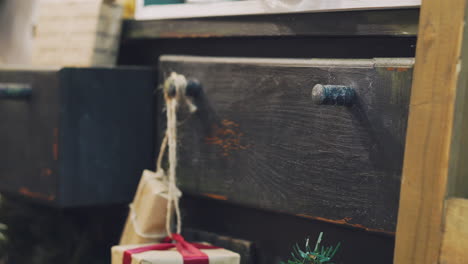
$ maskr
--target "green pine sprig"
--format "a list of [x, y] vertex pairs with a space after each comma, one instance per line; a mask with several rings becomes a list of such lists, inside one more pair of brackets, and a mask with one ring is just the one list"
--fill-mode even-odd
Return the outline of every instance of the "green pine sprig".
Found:
[[321, 232], [317, 240], [314, 250], [311, 249], [309, 245], [309, 239], [306, 239], [305, 249], [303, 251], [298, 244], [295, 245], [291, 254], [291, 258], [286, 262], [281, 262], [281, 264], [334, 264], [330, 262], [337, 252], [340, 246], [339, 242], [334, 248], [333, 246], [325, 247], [322, 245], [320, 245], [323, 237], [323, 232]]

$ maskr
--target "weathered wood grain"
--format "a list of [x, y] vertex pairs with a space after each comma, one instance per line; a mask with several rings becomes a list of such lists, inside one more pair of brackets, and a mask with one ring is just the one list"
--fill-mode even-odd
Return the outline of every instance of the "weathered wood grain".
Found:
[[[218, 58], [163, 56], [160, 65], [160, 81], [172, 71], [196, 78], [203, 84], [203, 93], [195, 100], [200, 111], [185, 120], [180, 130], [179, 184], [184, 191], [249, 206], [283, 212], [326, 221], [382, 232], [393, 232], [395, 228], [407, 111], [411, 81], [412, 59], [374, 60], [297, 60]], [[358, 97], [353, 107], [321, 105], [314, 104], [311, 98], [311, 89], [317, 83], [347, 85], [355, 88]], [[162, 132], [164, 128], [164, 119], [162, 114], [158, 130]]]
[[133, 20], [125, 21], [123, 29], [123, 40], [136, 39], [163, 38], [191, 38], [265, 36], [337, 36], [416, 36], [419, 13], [419, 9], [402, 9], [400, 10], [379, 10], [367, 11], [291, 14], [259, 15], [235, 16], [226, 16], [184, 19], [148, 20], [139, 21]]
[[[462, 47], [466, 47], [466, 36], [465, 23], [467, 7], [465, 0], [444, 1], [440, 0], [425, 0], [422, 6], [413, 85], [411, 97], [402, 181], [394, 263], [400, 264], [427, 263], [439, 263], [442, 235], [442, 229], [444, 209], [444, 200], [451, 195], [447, 183], [453, 180], [458, 172], [466, 171], [466, 160], [457, 160], [467, 155], [461, 155], [459, 150], [467, 147], [465, 136], [467, 132], [461, 129], [467, 124], [462, 124], [460, 120], [466, 120], [467, 112], [463, 106], [466, 92], [466, 48], [462, 51]], [[455, 112], [456, 108], [464, 111]]]
[[468, 67], [464, 67], [468, 61], [468, 49], [466, 45], [468, 42], [468, 31], [465, 26], [463, 34], [463, 47], [461, 51], [461, 57], [457, 65], [456, 71], [459, 71], [457, 78], [458, 78], [457, 88], [455, 98], [453, 124], [453, 129], [451, 143], [449, 174], [450, 176], [447, 183], [447, 197], [468, 198], [468, 166], [465, 165], [468, 158], [468, 139], [466, 131], [468, 131]]
[[468, 256], [468, 199], [453, 198], [446, 201], [442, 244], [440, 260], [440, 264], [461, 264], [466, 263]]

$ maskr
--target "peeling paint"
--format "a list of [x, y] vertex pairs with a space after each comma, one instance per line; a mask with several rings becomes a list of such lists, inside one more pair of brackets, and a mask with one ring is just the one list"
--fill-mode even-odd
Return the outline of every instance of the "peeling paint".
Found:
[[229, 199], [225, 196], [213, 194], [205, 193], [200, 194], [206, 197], [214, 199], [219, 200], [225, 201]]
[[250, 145], [243, 145], [241, 142], [242, 137], [244, 135], [239, 128], [239, 124], [226, 119], [221, 122], [221, 126], [217, 125], [212, 126], [214, 131], [213, 136], [205, 138], [205, 142], [208, 144], [220, 146], [222, 150], [222, 156], [228, 156], [234, 151], [247, 149]]
[[360, 224], [356, 224], [350, 223], [348, 222], [353, 219], [349, 217], [346, 217], [342, 219], [338, 219], [336, 220], [319, 217], [311, 216], [303, 214], [297, 214], [297, 216], [306, 218], [325, 222], [330, 223], [348, 226], [356, 228], [365, 230], [370, 232], [379, 233], [385, 234], [393, 236], [395, 235], [395, 232], [392, 232], [381, 229], [375, 229], [366, 227]]
[[39, 174], [43, 177], [47, 177], [51, 175], [52, 175], [52, 170], [48, 168], [44, 168], [41, 170], [41, 174]]
[[32, 198], [44, 200], [51, 201], [55, 200], [55, 196], [53, 195], [48, 195], [36, 192], [33, 192], [29, 190], [29, 189], [25, 187], [21, 187], [18, 191], [19, 191], [19, 193], [25, 196]]
[[410, 70], [410, 68], [404, 67], [399, 68], [391, 67], [387, 67], [389, 68], [385, 68], [389, 71], [394, 71], [401, 72], [405, 72], [409, 70]]

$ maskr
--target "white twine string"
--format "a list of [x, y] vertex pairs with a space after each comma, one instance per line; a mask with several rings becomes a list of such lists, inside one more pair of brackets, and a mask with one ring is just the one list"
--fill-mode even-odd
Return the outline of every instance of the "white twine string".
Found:
[[177, 155], [177, 126], [176, 122], [177, 118], [176, 112], [177, 108], [177, 102], [175, 98], [171, 98], [166, 95], [167, 127], [168, 147], [168, 157], [169, 161], [168, 176], [168, 198], [166, 220], [166, 230], [169, 235], [171, 234], [171, 228], [172, 206], [173, 204], [176, 213], [177, 221], [176, 229], [176, 233], [181, 233], [181, 226], [180, 211], [178, 206], [179, 198], [173, 196], [176, 185], [176, 177]]
[[[164, 96], [166, 104], [167, 120], [167, 128], [165, 135], [161, 144], [159, 153], [156, 164], [156, 169], [155, 178], [162, 178], [168, 183], [168, 191], [167, 195], [160, 194], [167, 199], [166, 226], [166, 231], [168, 236], [172, 237], [171, 227], [172, 213], [172, 205], [177, 217], [176, 233], [181, 234], [182, 222], [179, 204], [179, 200], [182, 194], [176, 185], [177, 150], [177, 114], [178, 102], [184, 102], [188, 107], [190, 112], [194, 112], [198, 109], [186, 95], [187, 79], [182, 75], [172, 72], [170, 76], [164, 83]], [[137, 216], [134, 211], [133, 204], [130, 204], [130, 217], [136, 234], [141, 237], [151, 239], [159, 239], [165, 237], [167, 234], [157, 233], [143, 233], [137, 221]], [[162, 161], [168, 146], [168, 161], [169, 165], [167, 177], [162, 166]], [[170, 97], [169, 92], [170, 88], [175, 88], [175, 95]], [[143, 187], [150, 178], [144, 178]]]
[[163, 172], [162, 165], [162, 160], [164, 156], [165, 150], [166, 152], [168, 137], [166, 132], [165, 135], [161, 144], [159, 153], [156, 165], [156, 171], [159, 172]]
[[[162, 152], [160, 152], [158, 159], [158, 168], [161, 168], [161, 164], [162, 156], [166, 147], [165, 142], [167, 137], [168, 153], [168, 160], [169, 164], [168, 173], [168, 195], [166, 221], [166, 231], [170, 237], [172, 233], [171, 230], [172, 206], [174, 206], [177, 220], [176, 225], [176, 233], [180, 235], [182, 227], [182, 222], [179, 204], [180, 195], [176, 195], [181, 192], [177, 189], [176, 182], [177, 152], [177, 112], [178, 102], [183, 102], [188, 105], [190, 111], [192, 112], [196, 111], [196, 108], [192, 102], [186, 96], [187, 81], [185, 77], [176, 73], [172, 72], [170, 76], [166, 81], [164, 87], [164, 93], [166, 105], [167, 121], [167, 130], [161, 148]], [[170, 96], [169, 91], [170, 88], [175, 88], [175, 96]]]

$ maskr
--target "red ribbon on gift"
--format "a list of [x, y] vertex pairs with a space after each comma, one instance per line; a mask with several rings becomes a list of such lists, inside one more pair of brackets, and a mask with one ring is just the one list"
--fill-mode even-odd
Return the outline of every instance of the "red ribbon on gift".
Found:
[[[163, 243], [145, 246], [137, 248], [124, 251], [123, 260], [123, 264], [131, 264], [131, 255], [156, 250], [168, 250], [174, 248], [182, 255], [184, 264], [209, 264], [209, 257], [199, 249], [219, 249], [219, 247], [196, 243], [190, 243], [186, 241], [181, 235], [177, 234], [173, 234], [171, 238], [167, 238], [163, 240]], [[172, 239], [176, 243], [169, 243]]]

